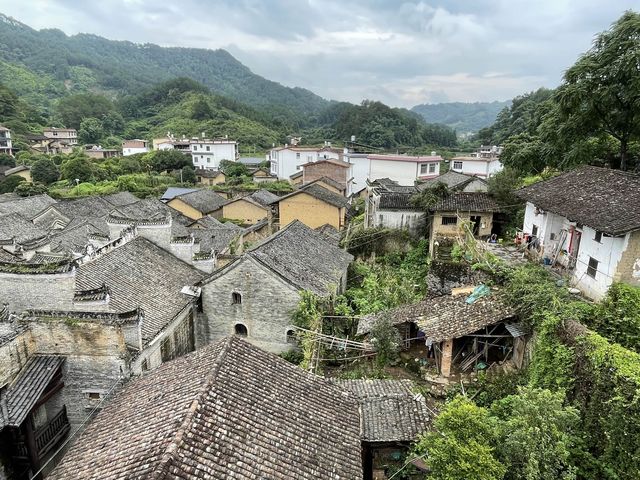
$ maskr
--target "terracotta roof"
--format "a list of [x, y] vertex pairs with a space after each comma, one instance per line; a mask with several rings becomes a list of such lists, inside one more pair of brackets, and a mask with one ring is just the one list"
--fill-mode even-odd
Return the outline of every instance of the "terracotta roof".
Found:
[[[245, 254], [250, 256], [297, 288], [310, 291], [320, 295], [326, 295], [332, 292], [332, 288], [340, 285], [341, 279], [353, 258], [350, 254], [327, 241], [322, 235], [296, 220], [288, 225], [283, 229], [254, 246]], [[224, 267], [208, 278], [205, 282], [221, 275], [228, 268], [243, 260], [244, 256], [235, 262]]]
[[8, 412], [8, 416], [4, 419], [1, 407], [0, 409], [0, 425], [19, 427], [33, 408], [48, 385], [57, 373], [64, 362], [64, 357], [54, 356], [33, 356], [27, 363], [13, 383], [8, 388], [6, 394], [6, 405]]
[[192, 297], [181, 293], [182, 287], [196, 284], [204, 276], [201, 272], [142, 237], [138, 237], [89, 262], [82, 265], [78, 268], [76, 280], [76, 291], [96, 289], [106, 285], [110, 290], [109, 312], [122, 313], [142, 308], [144, 312], [144, 319], [141, 326], [143, 340], [145, 344], [151, 340], [184, 308], [192, 301]]
[[435, 211], [455, 211], [478, 212], [494, 212], [500, 210], [497, 203], [487, 192], [455, 192], [440, 200], [432, 209]]
[[183, 194], [173, 197], [181, 200], [188, 205], [194, 208], [203, 214], [207, 214], [215, 211], [222, 207], [227, 200], [221, 195], [209, 189], [201, 189], [193, 192]]
[[640, 228], [640, 175], [623, 171], [589, 166], [584, 166], [574, 170], [520, 189], [515, 193], [521, 198], [544, 210], [563, 216], [573, 222], [581, 223], [601, 232], [613, 235], [620, 235]]
[[264, 479], [337, 480], [362, 478], [361, 453], [357, 403], [329, 381], [309, 373], [236, 337], [231, 337], [162, 365], [148, 374], [133, 380], [104, 408], [82, 434], [76, 444], [82, 447], [71, 449], [48, 478], [52, 480], [75, 479], [81, 480], [154, 479]]
[[432, 297], [420, 302], [399, 307], [362, 318], [359, 322], [357, 333], [361, 335], [369, 332], [376, 320], [382, 317], [390, 318], [393, 324], [399, 324], [407, 322], [416, 323], [421, 331], [429, 338], [438, 341], [460, 337], [474, 332], [486, 326], [501, 322], [514, 316], [514, 310], [504, 303], [499, 295], [493, 293], [488, 296], [482, 297], [471, 304], [466, 303], [467, 295], [447, 295]]
[[282, 197], [279, 198], [278, 202], [292, 197], [301, 193], [305, 193], [324, 202], [339, 208], [344, 208], [348, 206], [348, 201], [344, 196], [329, 190], [319, 185], [315, 182], [303, 186], [299, 189]]
[[363, 441], [372, 443], [389, 442], [412, 442], [429, 428], [432, 419], [432, 415], [423, 396], [413, 391], [413, 382], [409, 380], [388, 380], [364, 379], [362, 380], [334, 380], [338, 386], [354, 394], [360, 404], [361, 426], [361, 437]]

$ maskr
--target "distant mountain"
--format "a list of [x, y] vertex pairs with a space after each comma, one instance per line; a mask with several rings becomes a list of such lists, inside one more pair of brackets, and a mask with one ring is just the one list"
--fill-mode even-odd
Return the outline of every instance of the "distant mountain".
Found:
[[492, 125], [495, 121], [499, 112], [505, 108], [510, 106], [511, 101], [495, 102], [485, 102], [465, 103], [459, 102], [432, 104], [423, 104], [414, 106], [411, 111], [418, 113], [424, 118], [426, 122], [443, 124], [455, 129], [458, 134], [467, 133], [474, 133], [485, 127]]
[[226, 51], [189, 48], [166, 48], [151, 44], [136, 44], [126, 41], [114, 41], [90, 34], [66, 35], [58, 29], [35, 30], [9, 17], [0, 14], [0, 81], [22, 96], [28, 96], [31, 101], [46, 106], [47, 101], [69, 93], [91, 91], [116, 95], [124, 93], [136, 93], [142, 88], [178, 77], [188, 77], [206, 86], [213, 92], [244, 103], [263, 111], [269, 111], [271, 115], [303, 122], [313, 118], [330, 103], [307, 89], [289, 88], [255, 74]]

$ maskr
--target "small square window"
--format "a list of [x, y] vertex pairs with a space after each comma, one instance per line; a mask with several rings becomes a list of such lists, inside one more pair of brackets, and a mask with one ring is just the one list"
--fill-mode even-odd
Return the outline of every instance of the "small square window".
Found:
[[599, 243], [603, 242], [602, 241], [602, 232], [598, 231], [595, 232], [594, 241], [595, 241]]
[[210, 146], [206, 146], [206, 151], [210, 151]]
[[462, 170], [463, 166], [463, 163], [460, 161], [454, 161], [453, 163], [453, 167], [451, 167], [455, 170]]
[[430, 164], [421, 164], [420, 167], [420, 173], [423, 174], [427, 173], [429, 165]]
[[599, 264], [599, 261], [591, 257], [589, 257], [589, 259], [587, 271], [587, 275], [593, 278], [596, 278], [597, 269]]
[[444, 216], [443, 215], [441, 224], [444, 225], [456, 225], [457, 223], [457, 217], [455, 216]]

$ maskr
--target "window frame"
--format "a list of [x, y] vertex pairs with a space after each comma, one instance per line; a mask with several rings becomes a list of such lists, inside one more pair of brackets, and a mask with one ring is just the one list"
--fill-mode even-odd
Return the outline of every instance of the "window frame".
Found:
[[595, 233], [594, 237], [594, 241], [598, 243], [602, 243], [603, 232], [596, 230]]
[[[443, 215], [442, 217], [441, 215], [441, 225], [444, 226], [448, 226], [457, 225], [458, 220], [457, 216], [446, 215], [448, 216]], [[455, 221], [451, 221], [452, 218]]]
[[239, 292], [234, 291], [233, 293], [232, 291], [232, 305], [242, 305], [242, 294]]
[[[453, 161], [452, 169], [455, 170], [459, 169], [460, 170], [464, 169], [463, 168], [463, 162], [461, 161]], [[458, 165], [460, 166], [455, 166]]]
[[[587, 264], [587, 268], [586, 275], [594, 279], [596, 278], [598, 270], [598, 267], [600, 262], [596, 259], [590, 256], [589, 255], [589, 260]], [[592, 264], [595, 263], [595, 265]]]

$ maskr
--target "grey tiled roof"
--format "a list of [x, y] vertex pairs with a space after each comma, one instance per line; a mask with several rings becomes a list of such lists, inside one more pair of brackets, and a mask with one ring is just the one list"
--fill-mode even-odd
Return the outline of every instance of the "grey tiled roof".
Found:
[[281, 197], [268, 191], [269, 190], [261, 189], [250, 195], [253, 200], [262, 205], [266, 206], [275, 202]]
[[416, 323], [421, 331], [429, 338], [438, 341], [465, 336], [486, 326], [498, 323], [514, 316], [515, 312], [506, 304], [502, 300], [500, 294], [493, 294], [483, 297], [470, 304], [466, 303], [467, 295], [447, 295], [432, 297], [420, 302], [399, 307], [360, 319], [357, 330], [358, 334], [367, 334], [377, 319], [383, 317], [391, 318], [392, 323], [397, 324], [408, 322]]
[[110, 219], [117, 221], [146, 222], [168, 222], [171, 215], [171, 209], [162, 202], [153, 198], [147, 198], [133, 203], [117, 207], [111, 210], [109, 215]]
[[180, 195], [197, 191], [197, 189], [190, 188], [172, 187], [168, 187], [166, 191], [162, 194], [161, 200], [168, 201], [179, 195]]
[[461, 190], [464, 186], [473, 181], [477, 181], [486, 183], [486, 181], [477, 177], [461, 173], [451, 170], [439, 176], [420, 183], [417, 187], [419, 191], [423, 191], [424, 189], [432, 187], [439, 183], [442, 183], [455, 190]]
[[130, 204], [139, 201], [140, 199], [131, 193], [127, 191], [122, 191], [124, 192], [120, 192], [108, 195], [103, 196], [102, 198], [112, 205], [115, 206], [121, 206]]
[[14, 322], [10, 323], [6, 321], [9, 313], [5, 306], [2, 310], [2, 317], [0, 320], [0, 346], [1, 346], [9, 342], [27, 330], [28, 326], [24, 324]]
[[0, 216], [0, 242], [7, 243], [13, 240], [20, 244], [43, 240], [47, 238], [47, 232], [33, 224], [33, 223], [17, 213]]
[[194, 208], [203, 214], [207, 214], [215, 211], [222, 207], [227, 200], [221, 195], [209, 189], [201, 189], [190, 193], [179, 195], [175, 197], [181, 200], [188, 205]]
[[429, 427], [432, 417], [424, 397], [418, 393], [413, 392], [413, 382], [409, 380], [387, 380], [366, 379], [362, 380], [334, 380], [338, 386], [354, 394], [360, 403], [361, 421], [361, 437], [364, 442], [412, 442]]
[[39, 213], [48, 207], [56, 203], [54, 199], [45, 194], [28, 197], [20, 197], [5, 201], [0, 202], [0, 215], [12, 213], [17, 213], [30, 220]]
[[196, 269], [142, 237], [138, 237], [79, 267], [76, 280], [76, 291], [96, 289], [106, 285], [111, 293], [109, 305], [112, 312], [117, 313], [128, 312], [140, 307], [144, 310], [144, 320], [141, 327], [144, 344], [151, 340], [187, 305], [191, 302], [192, 297], [180, 293], [184, 286], [193, 285], [204, 276]]
[[379, 209], [383, 210], [387, 209], [394, 210], [414, 210], [419, 211], [421, 209], [413, 204], [411, 200], [415, 193], [404, 193], [380, 192]]
[[500, 210], [497, 203], [487, 192], [455, 192], [440, 200], [433, 208], [434, 211], [454, 211], [477, 212], [494, 212]]
[[75, 445], [48, 478], [52, 480], [75, 479], [89, 480], [150, 479], [222, 479], [253, 480], [258, 479], [353, 480], [362, 478], [358, 410], [357, 403], [329, 381], [311, 374], [236, 337], [231, 337], [162, 365], [148, 374], [133, 380], [104, 408], [82, 434]]
[[91, 236], [97, 236], [104, 237], [104, 241], [108, 241], [109, 237], [108, 226], [105, 231], [106, 222], [101, 219], [76, 219], [57, 233], [53, 234], [50, 241], [52, 252], [70, 252], [82, 253], [84, 249], [89, 243]]
[[315, 183], [310, 183], [293, 192], [282, 197], [280, 197], [279, 201], [299, 194], [303, 192], [312, 196], [329, 204], [340, 208], [347, 207], [348, 203], [347, 199], [344, 196], [329, 190]]
[[399, 185], [398, 182], [385, 177], [385, 178], [375, 180], [369, 184], [379, 192], [386, 192], [402, 194], [414, 194], [418, 192], [418, 188], [412, 185], [410, 186]]
[[340, 279], [344, 275], [349, 264], [353, 259], [352, 255], [326, 241], [321, 234], [311, 229], [299, 221], [294, 221], [280, 231], [253, 247], [248, 253], [263, 264], [299, 288], [323, 295], [330, 293], [329, 288], [340, 286]]
[[[64, 357], [54, 356], [34, 356], [29, 360], [16, 379], [7, 390], [6, 395], [6, 406], [8, 410], [8, 417], [4, 419], [4, 424], [7, 425], [17, 427], [23, 422], [64, 362]], [[3, 415], [0, 410], [0, 417]]]
[[601, 232], [613, 235], [617, 235], [640, 229], [640, 175], [623, 171], [589, 166], [584, 166], [577, 169], [523, 188], [515, 192], [518, 196], [540, 208], [565, 217], [574, 222], [581, 223]]

